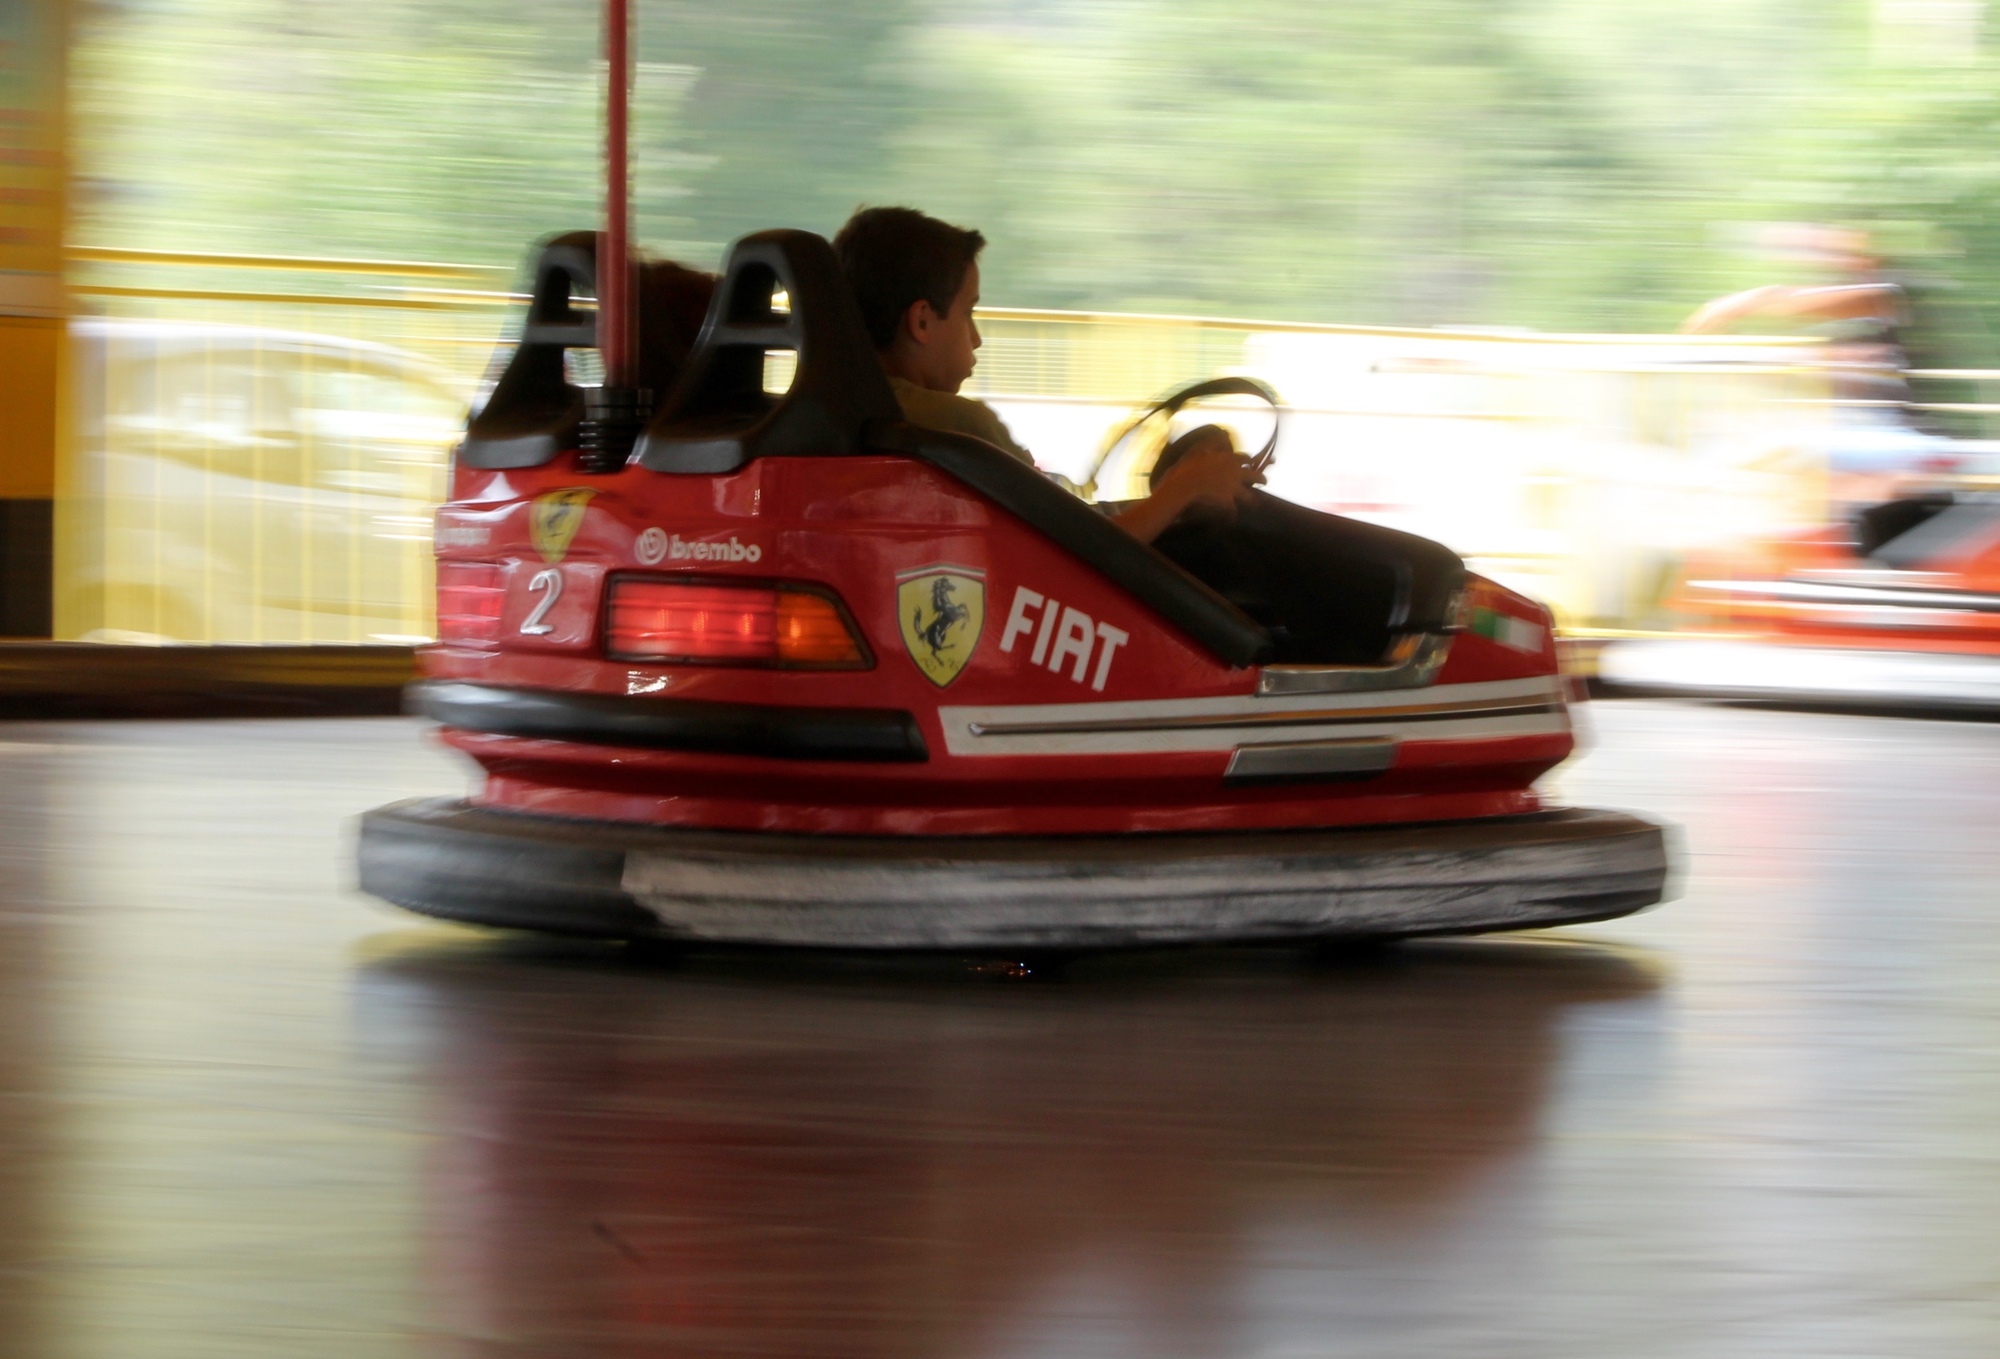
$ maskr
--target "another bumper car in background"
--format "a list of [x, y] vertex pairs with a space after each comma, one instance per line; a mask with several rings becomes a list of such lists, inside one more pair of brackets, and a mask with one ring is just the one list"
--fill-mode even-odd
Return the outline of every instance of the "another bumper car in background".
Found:
[[2000, 711], [2000, 496], [1970, 491], [1939, 491], [1894, 499], [1859, 511], [1849, 522], [1693, 561], [1672, 604], [1685, 625], [1707, 635], [1622, 641], [1606, 647], [1598, 658], [1598, 679], [1613, 691], [1672, 693], [1829, 704]]

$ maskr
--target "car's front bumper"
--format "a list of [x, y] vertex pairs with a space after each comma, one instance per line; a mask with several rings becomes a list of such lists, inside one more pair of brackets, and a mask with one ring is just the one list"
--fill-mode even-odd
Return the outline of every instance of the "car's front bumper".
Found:
[[904, 949], [1088, 949], [1203, 942], [1471, 933], [1583, 922], [1625, 915], [1664, 899], [1670, 861], [1662, 827], [1623, 813], [1582, 809], [1442, 824], [1304, 831], [1092, 836], [919, 838], [760, 834], [565, 820], [480, 809], [463, 802], [434, 798], [391, 804], [363, 817], [359, 853], [362, 890], [422, 914], [489, 925], [598, 936], [781, 946]]

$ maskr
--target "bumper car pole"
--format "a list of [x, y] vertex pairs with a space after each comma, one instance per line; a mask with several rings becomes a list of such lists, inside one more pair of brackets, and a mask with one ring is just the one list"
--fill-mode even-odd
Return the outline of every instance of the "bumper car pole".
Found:
[[652, 393], [637, 387], [633, 338], [632, 273], [630, 266], [628, 125], [631, 27], [629, 0], [606, 0], [605, 19], [606, 82], [605, 151], [606, 174], [605, 219], [597, 250], [598, 346], [604, 369], [603, 385], [585, 389], [585, 415], [580, 438], [584, 470], [607, 474], [623, 467], [650, 412]]

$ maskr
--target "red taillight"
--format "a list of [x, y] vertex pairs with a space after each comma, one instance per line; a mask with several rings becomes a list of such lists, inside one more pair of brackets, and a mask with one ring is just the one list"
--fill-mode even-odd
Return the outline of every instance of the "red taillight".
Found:
[[437, 625], [439, 642], [450, 645], [490, 645], [498, 641], [504, 597], [501, 566], [495, 562], [439, 562], [437, 572]]
[[776, 591], [765, 589], [745, 589], [706, 585], [621, 581], [614, 587], [610, 609], [610, 649], [613, 655], [636, 658], [720, 661], [744, 660], [769, 661], [776, 657]]
[[610, 598], [607, 654], [616, 659], [794, 667], [865, 668], [870, 660], [836, 600], [816, 591], [784, 586], [626, 578], [613, 582]]

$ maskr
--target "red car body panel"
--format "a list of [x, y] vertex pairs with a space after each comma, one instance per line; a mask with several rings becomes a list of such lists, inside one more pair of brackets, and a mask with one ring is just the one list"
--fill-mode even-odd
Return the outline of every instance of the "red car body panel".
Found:
[[[583, 476], [568, 453], [541, 467], [503, 471], [455, 468], [451, 501], [438, 513], [439, 564], [494, 563], [503, 589], [497, 638], [486, 644], [443, 643], [424, 652], [426, 676], [514, 690], [819, 709], [897, 709], [913, 715], [928, 756], [919, 762], [787, 759], [546, 739], [445, 728], [443, 739], [478, 762], [487, 775], [476, 805], [563, 817], [730, 829], [888, 835], [1010, 835], [1342, 826], [1512, 815], [1539, 809], [1533, 781], [1573, 750], [1548, 611], [1531, 601], [1474, 577], [1463, 617], [1513, 620], [1504, 627], [1460, 631], [1429, 685], [1353, 693], [1260, 698], [1258, 667], [1230, 667], [1036, 529], [939, 471], [901, 456], [762, 458], [724, 476], [662, 475], [634, 465], [611, 475]], [[873, 655], [866, 670], [791, 670], [619, 661], [606, 656], [606, 588], [621, 577], [799, 582], [835, 592]], [[898, 578], [943, 566], [984, 585], [972, 655], [945, 685], [936, 684], [914, 660], [899, 617]], [[1225, 781], [1236, 747], [1281, 739], [1396, 741], [1393, 765], [1364, 779], [1263, 784]], [[533, 521], [538, 498], [572, 490], [589, 492], [568, 542], [538, 542]], [[1076, 734], [994, 739], [993, 711], [1019, 718], [1052, 712]], [[1058, 603], [1063, 643], [1034, 646]], [[1167, 711], [1208, 700], [1211, 710]]]

